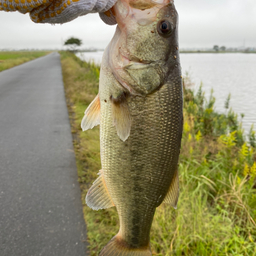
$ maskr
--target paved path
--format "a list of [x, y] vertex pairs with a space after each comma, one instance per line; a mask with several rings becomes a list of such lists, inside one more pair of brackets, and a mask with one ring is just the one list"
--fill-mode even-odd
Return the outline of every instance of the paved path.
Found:
[[0, 256], [82, 256], [86, 255], [85, 232], [85, 225], [83, 219], [79, 185], [77, 181], [77, 172], [70, 128], [63, 87], [60, 59], [58, 53], [54, 53], [0, 73]]

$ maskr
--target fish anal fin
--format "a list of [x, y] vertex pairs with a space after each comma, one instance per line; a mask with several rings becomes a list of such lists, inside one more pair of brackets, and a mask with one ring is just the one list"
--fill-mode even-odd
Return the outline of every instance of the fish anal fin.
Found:
[[81, 127], [83, 131], [90, 129], [100, 124], [100, 99], [98, 94], [93, 101], [90, 104], [86, 110], [84, 114], [84, 116], [81, 123]]
[[100, 253], [99, 256], [144, 256], [152, 256], [152, 254], [150, 250], [150, 245], [142, 247], [136, 248], [134, 248], [130, 247], [118, 234], [114, 237], [110, 240], [110, 241], [103, 249]]
[[104, 178], [103, 173], [101, 170], [100, 173], [99, 177], [95, 180], [93, 184], [87, 193], [86, 198], [86, 204], [91, 208], [94, 210], [105, 209], [115, 206], [108, 191]]
[[175, 172], [169, 188], [167, 193], [163, 201], [163, 203], [168, 204], [172, 206], [176, 209], [177, 208], [177, 204], [179, 195], [179, 184], [178, 167]]
[[124, 95], [123, 95], [116, 99], [112, 97], [111, 98], [112, 106], [113, 124], [116, 128], [117, 134], [122, 141], [126, 141], [128, 138], [130, 134], [131, 126], [131, 119], [130, 112], [127, 101]]

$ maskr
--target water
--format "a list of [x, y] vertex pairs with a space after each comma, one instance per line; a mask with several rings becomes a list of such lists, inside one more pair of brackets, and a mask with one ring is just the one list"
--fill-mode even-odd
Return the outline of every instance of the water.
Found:
[[203, 83], [203, 89], [205, 92], [206, 97], [209, 97], [211, 89], [213, 89], [215, 98], [216, 98], [215, 109], [220, 112], [226, 111], [224, 105], [229, 93], [231, 94], [230, 106], [239, 115], [244, 114], [243, 123], [243, 127], [247, 135], [253, 123], [256, 129], [256, 54], [243, 54], [235, 53], [233, 54], [181, 54], [181, 62], [183, 74], [188, 71], [193, 82], [195, 82], [195, 88], [198, 88], [201, 82]]
[[[216, 98], [215, 109], [220, 112], [225, 112], [224, 104], [230, 92], [231, 96], [230, 105], [234, 111], [240, 115], [244, 113], [243, 126], [247, 135], [253, 123], [256, 129], [256, 54], [243, 54], [237, 53], [231, 54], [209, 54], [199, 53], [197, 54], [180, 54], [182, 70], [183, 76], [187, 71], [195, 84], [194, 88], [197, 89], [202, 81], [206, 97], [209, 97], [212, 88], [214, 91], [214, 97]], [[100, 64], [102, 58], [103, 52], [87, 52], [83, 53], [78, 53], [78, 57], [85, 61], [90, 61], [92, 60], [96, 63]]]
[[98, 51], [96, 52], [80, 52], [76, 54], [78, 58], [79, 57], [82, 60], [88, 62], [94, 62], [96, 64], [100, 64], [102, 59], [103, 53], [103, 51]]

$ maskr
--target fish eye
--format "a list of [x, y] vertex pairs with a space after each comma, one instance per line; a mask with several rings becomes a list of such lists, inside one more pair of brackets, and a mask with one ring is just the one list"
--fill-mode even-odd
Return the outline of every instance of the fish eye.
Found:
[[173, 30], [171, 23], [167, 20], [162, 20], [158, 22], [157, 29], [159, 34], [164, 37], [169, 37], [171, 34]]

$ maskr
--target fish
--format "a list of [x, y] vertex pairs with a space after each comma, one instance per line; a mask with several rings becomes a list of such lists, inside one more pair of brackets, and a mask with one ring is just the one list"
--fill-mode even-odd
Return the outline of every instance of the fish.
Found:
[[163, 203], [177, 207], [179, 192], [178, 163], [181, 143], [183, 122], [183, 102], [182, 81], [178, 43], [178, 14], [172, 0], [118, 0], [111, 11], [117, 22], [116, 31], [113, 38], [104, 52], [100, 72], [99, 93], [86, 110], [80, 126], [84, 131], [100, 124], [100, 139], [101, 169], [98, 177], [93, 183], [86, 196], [86, 204], [94, 210], [105, 209], [116, 206], [120, 223], [120, 230], [101, 251], [99, 256], [152, 256], [150, 244], [150, 231], [156, 208]]

